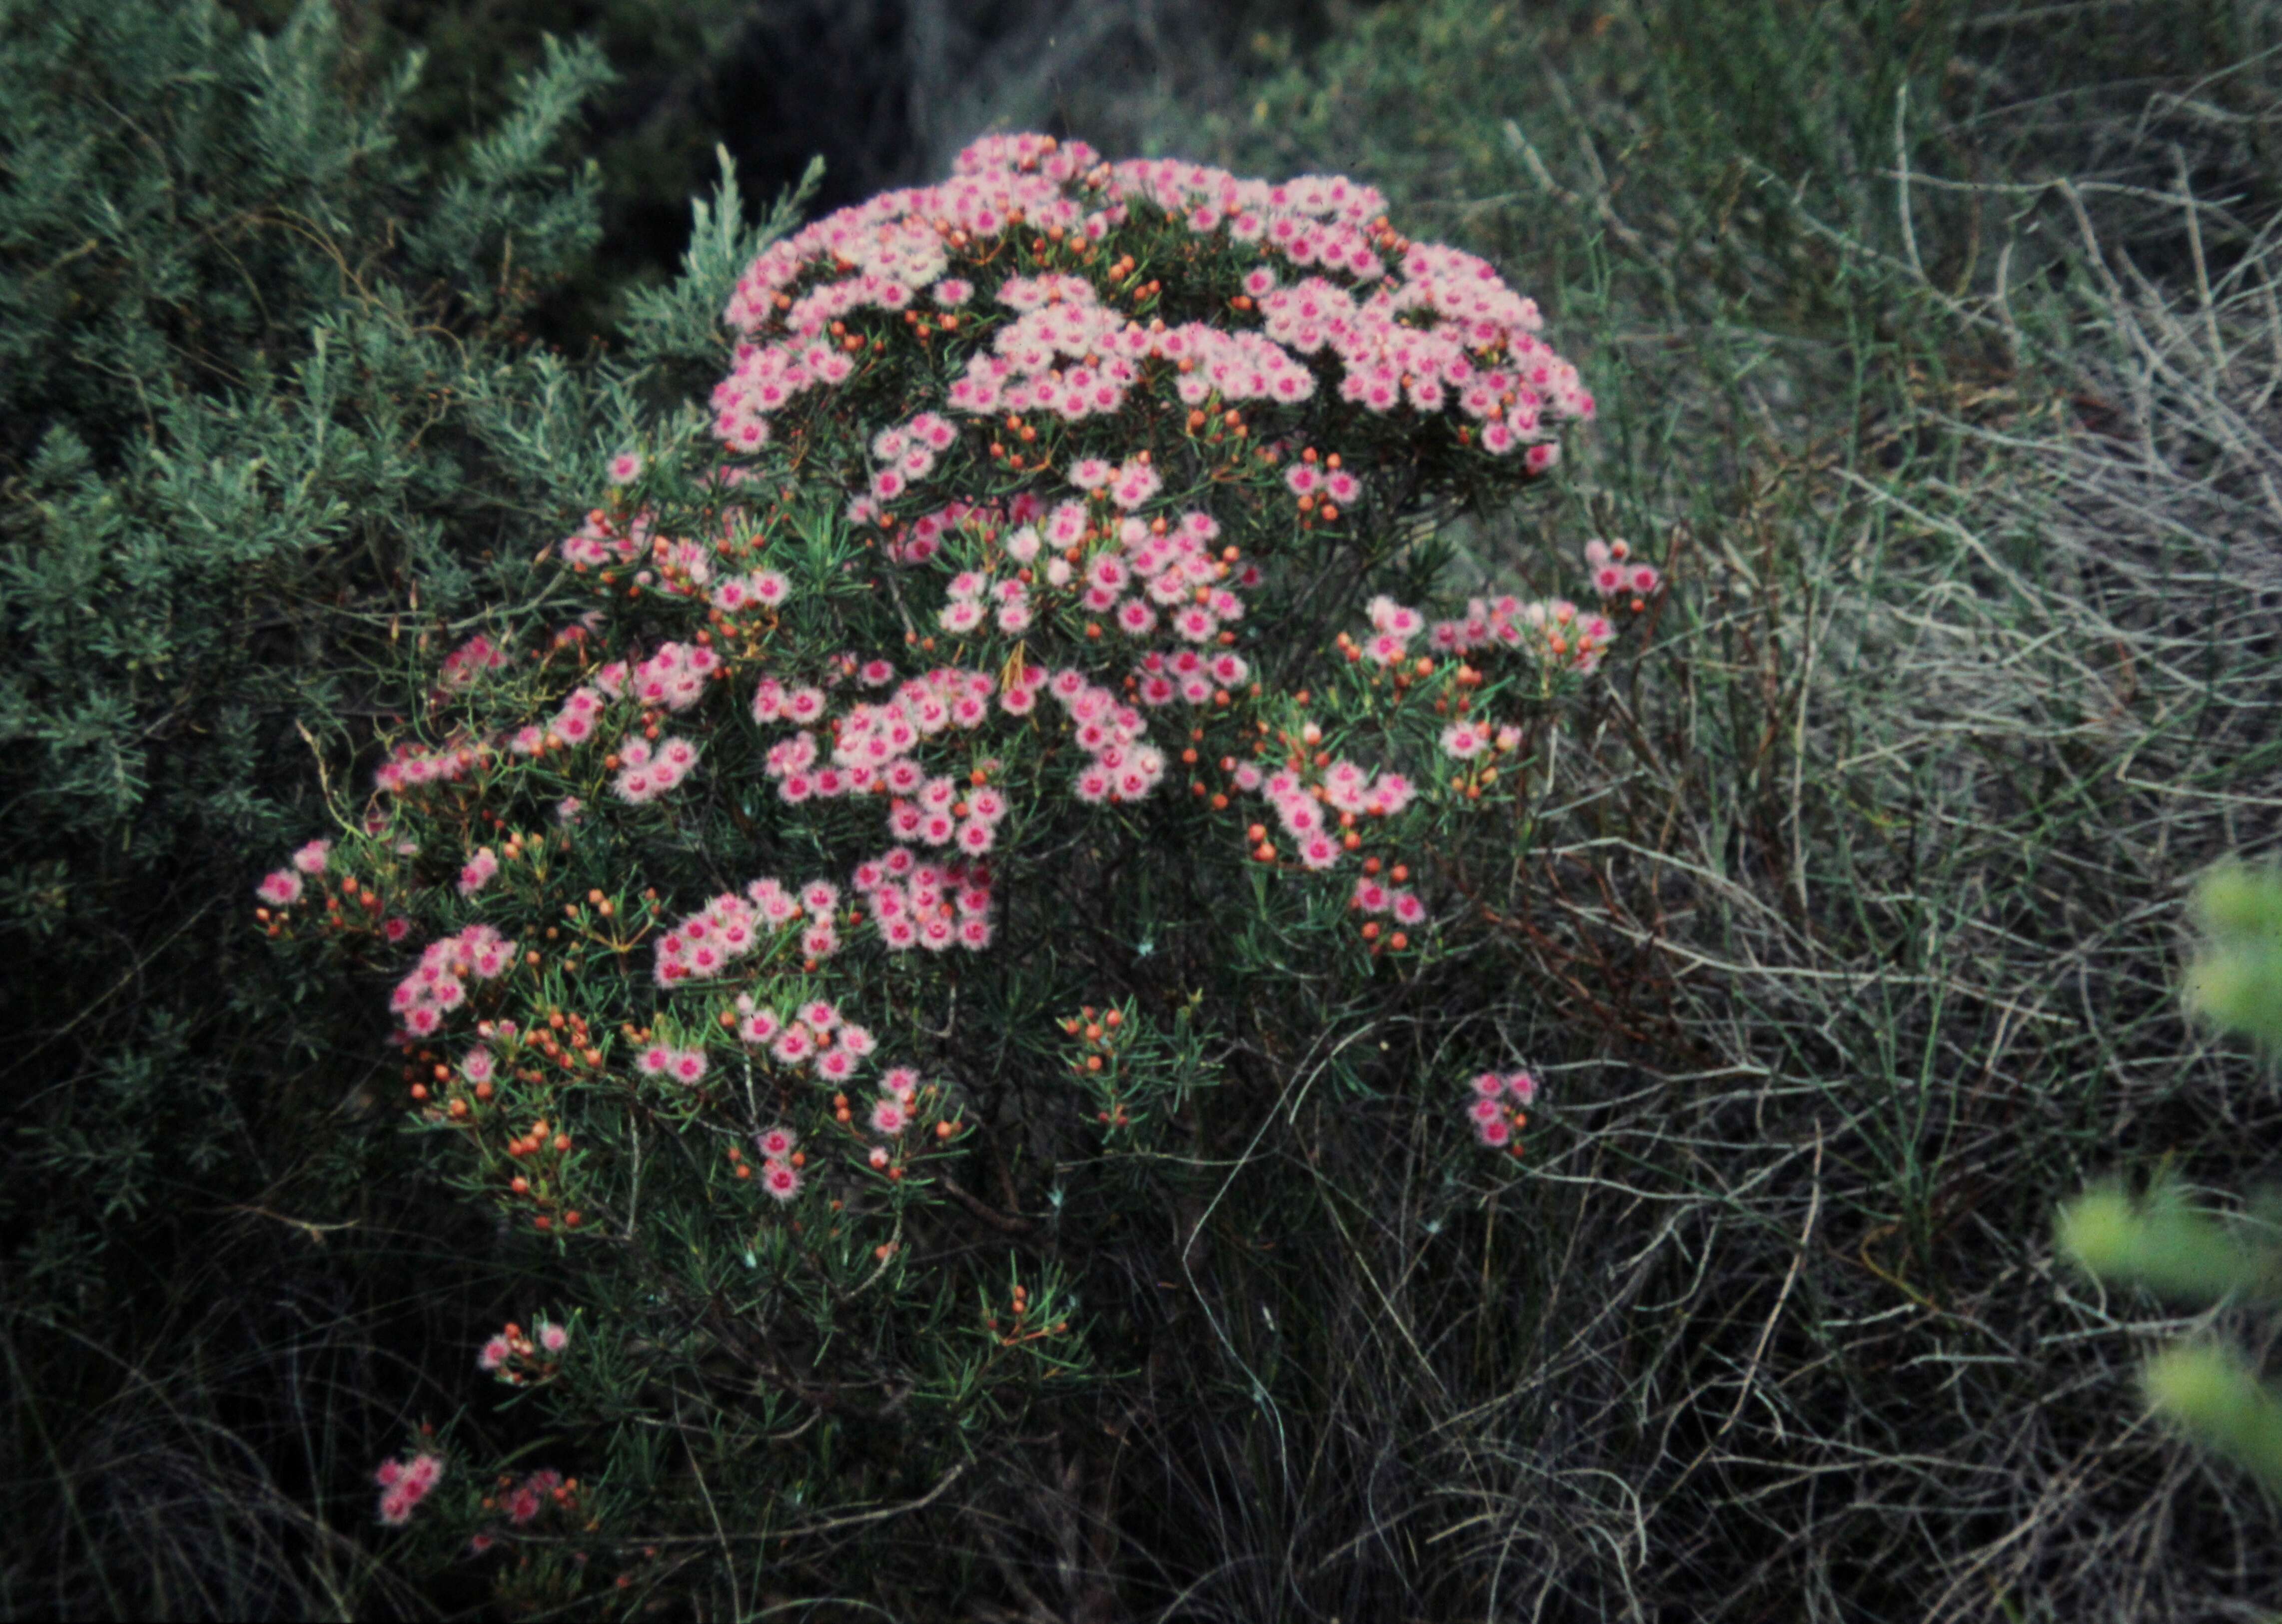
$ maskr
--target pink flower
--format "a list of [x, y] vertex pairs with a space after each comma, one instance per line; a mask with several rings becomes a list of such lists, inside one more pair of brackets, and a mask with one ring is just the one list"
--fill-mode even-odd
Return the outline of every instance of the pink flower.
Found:
[[1538, 1091], [1538, 1086], [1532, 1074], [1521, 1070], [1507, 1075], [1504, 1080], [1505, 1088], [1517, 1102], [1525, 1106], [1533, 1102]]
[[457, 888], [461, 897], [470, 897], [479, 892], [498, 871], [499, 862], [492, 848], [487, 847], [480, 848], [462, 869], [459, 877]]
[[297, 849], [290, 859], [291, 866], [300, 874], [313, 876], [322, 873], [327, 866], [332, 843], [327, 839], [314, 839]]
[[798, 1025], [786, 1026], [772, 1046], [772, 1053], [778, 1061], [788, 1064], [800, 1063], [811, 1056], [814, 1048], [813, 1040], [806, 1029]]
[[765, 1164], [762, 1178], [764, 1188], [772, 1197], [780, 1202], [788, 1202], [798, 1194], [803, 1182], [802, 1174], [787, 1161], [770, 1161]]
[[257, 894], [264, 901], [276, 907], [290, 907], [300, 899], [304, 889], [301, 876], [290, 869], [281, 869], [267, 874], [256, 887]]
[[788, 1160], [797, 1146], [797, 1135], [790, 1129], [779, 1125], [757, 1134], [756, 1145], [765, 1160]]
[[1502, 1115], [1492, 1120], [1479, 1122], [1476, 1125], [1477, 1135], [1482, 1144], [1493, 1148], [1502, 1147], [1510, 1140], [1510, 1126]]
[[550, 1354], [560, 1354], [566, 1349], [570, 1335], [566, 1326], [548, 1321], [539, 1327], [539, 1342], [543, 1350]]
[[1162, 479], [1153, 468], [1137, 458], [1127, 461], [1119, 468], [1110, 485], [1111, 499], [1119, 507], [1129, 510], [1141, 507], [1161, 489]]
[[[510, 1349], [505, 1335], [493, 1335], [483, 1346], [477, 1359], [479, 1368], [487, 1372], [497, 1371], [508, 1361]], [[391, 1462], [382, 1469], [384, 1473], [396, 1471], [396, 1463]], [[380, 1480], [384, 1487], [394, 1481], [393, 1477], [384, 1477]]]
[[707, 1057], [702, 1050], [691, 1049], [674, 1052], [669, 1064], [669, 1070], [675, 1079], [686, 1085], [694, 1085], [702, 1079], [708, 1069]]
[[610, 483], [622, 486], [632, 483], [640, 476], [644, 467], [643, 460], [636, 453], [625, 452], [614, 457], [610, 461], [609, 470]]
[[1480, 1099], [1494, 1102], [1502, 1094], [1505, 1086], [1505, 1079], [1494, 1072], [1485, 1072], [1474, 1078], [1470, 1086], [1473, 1093]]
[[899, 1133], [909, 1125], [910, 1117], [905, 1102], [891, 1093], [882, 1096], [874, 1102], [868, 1118], [874, 1131], [886, 1136]]

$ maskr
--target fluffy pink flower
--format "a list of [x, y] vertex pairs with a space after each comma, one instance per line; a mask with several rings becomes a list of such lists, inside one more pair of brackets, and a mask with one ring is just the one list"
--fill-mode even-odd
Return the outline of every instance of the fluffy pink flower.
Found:
[[[480, 1369], [488, 1372], [497, 1371], [507, 1362], [510, 1352], [509, 1344], [504, 1335], [495, 1335], [485, 1342], [478, 1354], [477, 1363]], [[396, 1463], [391, 1462], [382, 1469], [386, 1472], [395, 1469]], [[392, 1482], [392, 1479], [383, 1478], [384, 1487]]]
[[481, 890], [498, 872], [499, 863], [493, 848], [486, 847], [478, 849], [461, 870], [457, 885], [459, 894], [464, 898], [472, 896]]
[[299, 901], [304, 890], [301, 876], [291, 869], [281, 869], [267, 874], [256, 887], [257, 894], [265, 901], [276, 907], [289, 907]]
[[622, 486], [629, 484], [640, 477], [644, 467], [643, 460], [635, 453], [625, 452], [611, 459], [609, 469], [610, 483]]
[[539, 1327], [539, 1343], [542, 1349], [550, 1354], [561, 1354], [567, 1346], [570, 1335], [567, 1326], [548, 1321]]
[[780, 1202], [788, 1202], [797, 1195], [803, 1184], [802, 1174], [787, 1161], [770, 1161], [765, 1164], [762, 1177], [763, 1187], [771, 1196]]

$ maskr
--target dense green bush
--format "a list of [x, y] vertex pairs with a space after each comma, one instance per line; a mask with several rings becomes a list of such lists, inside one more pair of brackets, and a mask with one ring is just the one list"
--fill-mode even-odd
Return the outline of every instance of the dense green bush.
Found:
[[[597, 235], [592, 177], [558, 161], [580, 104], [609, 75], [592, 49], [553, 48], [496, 126], [456, 152], [417, 154], [395, 144], [417, 63], [366, 87], [339, 50], [331, 7], [311, 4], [273, 35], [248, 33], [210, 4], [11, 5], [0, 19], [0, 1002], [7, 1140], [0, 1332], [10, 1363], [7, 1452], [22, 1468], [5, 1540], [7, 1608], [295, 1612], [328, 1585], [359, 1594], [361, 1558], [321, 1530], [344, 1441], [419, 1388], [425, 1314], [407, 1284], [459, 1289], [428, 1240], [400, 1226], [412, 1195], [369, 1109], [371, 1013], [249, 950], [239, 907], [255, 859], [316, 807], [313, 748], [352, 749], [415, 699], [420, 653], [555, 533], [569, 471], [619, 433], [633, 383], [585, 375], [524, 340], [522, 313], [591, 251]], [[374, 1326], [391, 1312], [402, 1340], [382, 1354]]]
[[[1116, 1494], [1123, 1430], [1169, 1457], [1237, 1410], [1331, 1374], [1338, 1338], [1311, 1316], [1310, 1237], [1277, 1210], [1276, 1159], [1412, 1165], [1432, 1223], [1465, 1226], [1517, 1163], [1535, 1080], [1515, 1067], [1545, 1012], [1509, 994], [1538, 786], [1572, 692], [1600, 669], [1617, 634], [1609, 615], [1564, 599], [1462, 598], [1430, 627], [1447, 554], [1424, 527], [1541, 480], [1593, 398], [1486, 261], [1397, 236], [1370, 188], [1321, 175], [1273, 186], [1168, 160], [1106, 165], [1082, 146], [1024, 135], [980, 143], [944, 183], [834, 214], [763, 252], [728, 302], [735, 363], [710, 401], [610, 460], [608, 498], [438, 670], [431, 703], [322, 839], [263, 878], [257, 916], [283, 943], [330, 945], [387, 971], [413, 1117], [452, 1149], [452, 1182], [523, 1235], [564, 1247], [549, 1337], [508, 1326], [480, 1361], [535, 1397], [555, 1426], [543, 1488], [448, 1436], [418, 1478], [392, 1472], [381, 1506], [433, 1554], [521, 1552], [501, 1583], [563, 1595], [601, 1580], [714, 1595], [864, 1592], [905, 1617], [926, 1598], [1019, 1597], [1050, 1565], [1071, 1476]], [[1067, 1605], [1125, 1609], [1178, 1594], [1201, 1506], [1172, 1506], [1061, 1582]], [[1543, 564], [1631, 619], [1660, 593], [1657, 569], [1601, 542]], [[963, 1551], [920, 1553], [882, 1502], [927, 1505], [952, 1489]], [[709, 1551], [703, 1570], [656, 1569], [641, 1552], [687, 1542]], [[1162, 1365], [1191, 1373], [1178, 1398], [1153, 1392]], [[1212, 1307], [1168, 1314], [1176, 1280]], [[1427, 1452], [1386, 1463], [1423, 1478]]]

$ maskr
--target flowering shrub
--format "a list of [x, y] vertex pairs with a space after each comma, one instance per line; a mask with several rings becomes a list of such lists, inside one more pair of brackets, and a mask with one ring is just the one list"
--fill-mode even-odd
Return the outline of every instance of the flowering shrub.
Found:
[[[767, 1527], [879, 1489], [1100, 1373], [1075, 1218], [1097, 1238], [1131, 1220], [1133, 1194], [1193, 1179], [1173, 1153], [1258, 1112], [1329, 1029], [1363, 1030], [1395, 1009], [1463, 1033], [1437, 1090], [1506, 1056], [1455, 1013], [1520, 908], [1532, 761], [1661, 579], [1614, 542], [1587, 551], [1604, 610], [1507, 593], [1434, 608], [1433, 519], [1498, 504], [1544, 476], [1593, 398], [1541, 336], [1539, 311], [1476, 257], [1399, 236], [1370, 188], [1331, 176], [1271, 185], [1177, 162], [1104, 163], [1084, 146], [1024, 135], [980, 142], [942, 185], [887, 194], [774, 243], [727, 301], [734, 357], [703, 421], [609, 458], [605, 496], [540, 568], [538, 608], [502, 614], [444, 660], [427, 715], [376, 769], [370, 801], [260, 883], [258, 920], [277, 938], [319, 938], [386, 973], [413, 1121], [451, 1142], [459, 1184], [582, 1269], [588, 1318], [576, 1349], [508, 1328], [478, 1362], [515, 1382], [539, 1373], [563, 1414], [625, 1413], [632, 1394], [702, 1390], [757, 1436], [801, 1435], [805, 1418], [896, 1431], [894, 1458], [834, 1462], [827, 1426], [751, 1497]], [[597, 1525], [628, 1539], [702, 1515], [702, 1496], [656, 1455], [628, 1446], [608, 1464]], [[1530, 1074], [1497, 1070], [1445, 1153], [1517, 1158]], [[1344, 1059], [1358, 1098], [1407, 1089], [1396, 1063]], [[1064, 1169], [1129, 1166], [1074, 1204]]]

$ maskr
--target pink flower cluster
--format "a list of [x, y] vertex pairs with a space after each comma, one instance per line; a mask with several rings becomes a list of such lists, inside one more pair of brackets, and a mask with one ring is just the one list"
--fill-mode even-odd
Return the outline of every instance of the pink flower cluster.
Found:
[[514, 961], [516, 945], [489, 925], [478, 924], [426, 946], [415, 968], [399, 983], [391, 994], [391, 1009], [404, 1023], [400, 1037], [408, 1040], [431, 1036], [439, 1028], [444, 1015], [465, 1003], [468, 979], [491, 980], [504, 973]]
[[840, 944], [833, 918], [840, 893], [829, 882], [817, 881], [796, 894], [772, 878], [764, 877], [749, 884], [743, 895], [724, 892], [665, 932], [656, 941], [652, 975], [658, 986], [669, 988], [684, 980], [718, 978], [773, 937], [773, 932], [804, 919], [801, 945], [805, 957], [821, 959], [836, 952]]
[[1380, 816], [1395, 816], [1409, 804], [1416, 792], [1409, 781], [1400, 774], [1383, 772], [1378, 774], [1342, 758], [1327, 765], [1311, 785], [1311, 769], [1283, 768], [1270, 773], [1248, 762], [1235, 766], [1231, 777], [1238, 791], [1261, 793], [1269, 802], [1285, 831], [1297, 842], [1300, 861], [1309, 870], [1326, 870], [1338, 863], [1344, 847], [1332, 831], [1333, 818], [1325, 812]]
[[566, 1349], [570, 1335], [565, 1326], [542, 1320], [536, 1323], [529, 1335], [511, 1323], [484, 1342], [476, 1359], [479, 1369], [501, 1375], [503, 1380], [516, 1380], [516, 1365], [532, 1360], [542, 1353], [550, 1357], [560, 1356]]
[[709, 676], [722, 666], [720, 657], [709, 646], [667, 640], [628, 674], [625, 662], [613, 662], [596, 675], [596, 686], [612, 698], [626, 692], [645, 707], [680, 712], [695, 704], [705, 693]]
[[482, 672], [500, 669], [507, 662], [505, 653], [486, 636], [477, 633], [451, 652], [443, 661], [439, 676], [439, 690], [448, 692], [462, 691], [471, 685]]
[[[1483, 1072], [1473, 1079], [1469, 1086], [1472, 1098], [1466, 1113], [1479, 1142], [1487, 1147], [1499, 1148], [1508, 1145], [1515, 1130], [1526, 1122], [1522, 1113], [1536, 1099], [1537, 1085], [1533, 1076], [1524, 1070], [1506, 1074]], [[1504, 1102], [1510, 1097], [1513, 1103], [1510, 1108]]]
[[[881, 1078], [881, 1090], [868, 1110], [867, 1120], [873, 1132], [892, 1141], [912, 1126], [916, 1119], [916, 1097], [920, 1079], [915, 1069], [904, 1066], [891, 1069]], [[867, 1154], [868, 1164], [875, 1170], [885, 1170], [892, 1158], [886, 1146], [873, 1146]]]
[[708, 1070], [708, 1058], [702, 1048], [678, 1048], [664, 1043], [652, 1043], [637, 1053], [634, 1061], [635, 1071], [643, 1076], [665, 1078], [686, 1086], [693, 1087], [702, 1079]]
[[1233, 690], [1249, 676], [1248, 662], [1230, 652], [1207, 656], [1197, 649], [1185, 649], [1149, 652], [1136, 667], [1136, 695], [1142, 705], [1156, 708], [1180, 700], [1194, 707], [1210, 702], [1217, 692]]
[[[882, 944], [890, 953], [921, 948], [938, 953], [956, 945], [975, 952], [988, 947], [992, 940], [990, 876], [983, 864], [954, 862], [946, 867], [917, 861], [909, 847], [896, 847], [881, 856], [858, 865], [853, 876], [854, 888], [866, 898]], [[996, 791], [976, 790], [970, 802], [987, 795], [1004, 805]]]
[[779, 1064], [795, 1068], [809, 1066], [826, 1082], [839, 1083], [852, 1079], [861, 1061], [876, 1051], [876, 1039], [867, 1028], [846, 1020], [835, 1005], [824, 999], [813, 999], [786, 1016], [745, 994], [736, 1000], [736, 1031], [749, 1047], [765, 1049]]
[[627, 563], [648, 551], [651, 541], [651, 522], [647, 513], [639, 514], [623, 527], [602, 508], [590, 511], [580, 529], [560, 542], [558, 551], [564, 561], [578, 568], [599, 568], [616, 563]]
[[442, 1476], [445, 1464], [441, 1457], [428, 1452], [407, 1458], [384, 1462], [375, 1473], [375, 1481], [382, 1489], [378, 1515], [384, 1523], [394, 1527], [407, 1524], [414, 1510], [430, 1494]]
[[788, 578], [778, 571], [765, 568], [722, 580], [713, 587], [710, 599], [712, 606], [727, 613], [736, 613], [749, 608], [775, 608], [786, 601], [791, 592]]
[[569, 746], [582, 744], [592, 737], [605, 703], [604, 694], [595, 686], [583, 685], [570, 692], [552, 718], [545, 725], [532, 724], [520, 729], [513, 737], [510, 747], [517, 755], [535, 755], [553, 739]]
[[1112, 690], [1090, 683], [1082, 670], [1072, 667], [1053, 674], [1044, 687], [1067, 710], [1075, 742], [1091, 759], [1091, 764], [1080, 769], [1075, 788], [1079, 800], [1090, 803], [1137, 801], [1145, 797], [1163, 777], [1166, 763], [1162, 751], [1145, 742], [1145, 723], [1137, 711], [1121, 702]]
[[1407, 926], [1423, 923], [1427, 916], [1424, 902], [1410, 889], [1388, 885], [1375, 878], [1366, 876], [1359, 879], [1351, 898], [1351, 907], [1368, 915], [1388, 914], [1398, 923]]
[[778, 1203], [788, 1202], [799, 1194], [803, 1182], [802, 1174], [793, 1159], [798, 1148], [798, 1136], [792, 1129], [780, 1125], [760, 1132], [755, 1141], [764, 1158], [761, 1178], [764, 1189]]
[[489, 767], [496, 753], [488, 742], [465, 742], [434, 750], [423, 745], [408, 741], [395, 746], [389, 759], [375, 770], [375, 787], [392, 794], [431, 784], [456, 782], [478, 767]]
[[1320, 467], [1312, 462], [1302, 460], [1287, 470], [1284, 479], [1287, 487], [1297, 497], [1317, 497], [1342, 507], [1349, 506], [1361, 496], [1362, 489], [1361, 479], [1343, 469]]
[[997, 828], [1011, 808], [1005, 795], [990, 787], [973, 788], [963, 795], [954, 780], [945, 775], [925, 778], [910, 799], [898, 798], [892, 802], [888, 826], [895, 839], [937, 847], [951, 843], [968, 855], [979, 857], [995, 847]]
[[[1449, 401], [1479, 425], [1482, 447], [1494, 456], [1522, 449], [1536, 472], [1553, 464], [1555, 423], [1594, 411], [1574, 368], [1536, 336], [1542, 322], [1535, 304], [1508, 289], [1487, 262], [1451, 247], [1403, 243], [1384, 226], [1382, 196], [1342, 177], [1305, 177], [1280, 186], [1167, 159], [1106, 165], [1084, 144], [1028, 135], [985, 138], [961, 153], [949, 182], [874, 197], [769, 245], [740, 280], [724, 316], [743, 336], [732, 371], [713, 393], [714, 432], [733, 451], [751, 452], [770, 442], [772, 419], [809, 390], [844, 382], [854, 365], [827, 329], [859, 311], [905, 312], [930, 282], [938, 309], [962, 307], [976, 290], [966, 279], [944, 277], [955, 254], [994, 263], [993, 241], [1009, 232], [1081, 233], [1098, 241], [1145, 203], [1253, 259], [1246, 294], [1265, 330], [1236, 330], [1202, 322], [1143, 325], [1105, 307], [1090, 280], [1060, 274], [1005, 275], [995, 290], [997, 303], [1019, 313], [950, 386], [945, 404], [966, 414], [1051, 411], [1070, 421], [1117, 412], [1152, 362], [1174, 368], [1180, 398], [1304, 400], [1316, 390], [1316, 374], [1300, 357], [1328, 350], [1339, 366], [1341, 397], [1375, 412], [1440, 412]], [[896, 499], [919, 476], [881, 456], [871, 491], [873, 503]], [[1289, 287], [1278, 278], [1278, 263], [1316, 272]]]
[[1454, 398], [1460, 411], [1481, 424], [1482, 448], [1496, 456], [1524, 449], [1539, 473], [1558, 458], [1549, 437], [1558, 419], [1592, 415], [1592, 398], [1583, 391], [1576, 369], [1535, 336], [1542, 323], [1535, 304], [1508, 289], [1486, 260], [1440, 244], [1416, 244], [1403, 252], [1396, 278], [1384, 280], [1362, 298], [1322, 276], [1311, 276], [1291, 287], [1270, 287], [1259, 300], [1268, 336], [1303, 355], [1330, 351], [1340, 365], [1340, 398], [1384, 414], [1406, 404], [1420, 413], [1439, 413]]
[[[834, 739], [830, 764], [819, 768], [819, 747], [814, 734], [803, 731], [776, 743], [765, 756], [765, 770], [779, 780], [779, 795], [788, 803], [867, 793], [892, 794], [889, 823], [896, 838], [944, 845], [955, 833], [948, 817], [938, 826], [904, 798], [916, 795], [947, 808], [957, 797], [948, 794], [949, 779], [932, 779], [910, 754], [925, 740], [952, 728], [970, 731], [987, 719], [995, 680], [985, 672], [943, 668], [907, 682], [883, 701], [856, 703], [826, 724]], [[819, 691], [811, 688], [787, 692], [772, 679], [763, 679], [753, 707], [757, 719], [815, 720], [827, 703]]]
[[882, 429], [870, 443], [875, 463], [869, 490], [875, 502], [888, 502], [902, 496], [911, 485], [928, 477], [934, 470], [938, 456], [956, 443], [957, 432], [951, 422], [933, 412], [922, 412], [903, 425]]
[[510, 1521], [518, 1526], [525, 1525], [535, 1520], [552, 1496], [565, 1486], [563, 1474], [557, 1470], [547, 1468], [534, 1472], [507, 1495], [506, 1504]]
[[612, 783], [613, 793], [631, 804], [644, 805], [679, 786], [696, 765], [700, 746], [685, 738], [666, 738], [654, 746], [642, 735], [628, 735], [617, 750], [621, 766]]
[[1381, 666], [1392, 666], [1408, 658], [1411, 643], [1425, 628], [1424, 617], [1417, 610], [1400, 605], [1386, 595], [1373, 598], [1367, 611], [1375, 634], [1362, 645], [1365, 656]]
[[1493, 600], [1470, 599], [1465, 619], [1437, 622], [1432, 629], [1431, 642], [1439, 651], [1460, 654], [1487, 646], [1532, 650], [1549, 667], [1564, 666], [1580, 675], [1589, 675], [1600, 664], [1614, 638], [1614, 625], [1603, 615], [1585, 614], [1567, 599], [1525, 601], [1509, 595]]
[[1628, 561], [1629, 545], [1622, 540], [1611, 543], [1596, 539], [1587, 542], [1584, 552], [1596, 593], [1604, 599], [1626, 594], [1642, 599], [1656, 592], [1661, 584], [1661, 575], [1653, 566]]
[[457, 881], [457, 891], [462, 898], [470, 898], [478, 893], [499, 871], [499, 862], [495, 853], [490, 846], [478, 848], [463, 866]]

